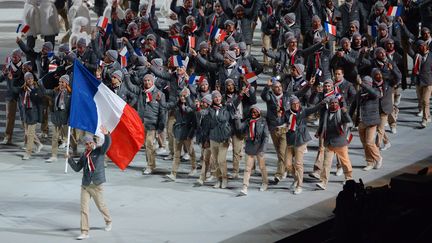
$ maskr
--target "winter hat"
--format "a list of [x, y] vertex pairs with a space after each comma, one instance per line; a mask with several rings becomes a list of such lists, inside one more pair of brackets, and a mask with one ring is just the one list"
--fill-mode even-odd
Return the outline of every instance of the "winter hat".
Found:
[[199, 83], [200, 86], [204, 84], [205, 84], [209, 85], [208, 80], [205, 78], [200, 82]]
[[210, 94], [208, 94], [206, 95], [201, 98], [201, 102], [203, 102], [209, 105], [213, 104], [212, 103], [212, 95]]
[[428, 43], [420, 39], [416, 41], [416, 45], [419, 46], [426, 44]]
[[385, 6], [383, 2], [381, 1], [377, 1], [374, 6], [376, 10], [377, 9], [385, 9]]
[[130, 22], [132, 23], [129, 23], [127, 27], [127, 31], [130, 31], [131, 28], [135, 28], [138, 29], [138, 25], [134, 22]]
[[291, 24], [295, 23], [296, 19], [296, 17], [295, 13], [289, 13], [285, 15], [284, 18], [284, 19], [287, 24]]
[[364, 77], [363, 77], [362, 81], [367, 85], [372, 86], [372, 82], [373, 82], [371, 77], [370, 76], [366, 76]]
[[224, 41], [224, 42], [221, 43], [220, 48], [222, 50], [228, 51], [229, 49], [229, 44], [228, 43]]
[[361, 38], [362, 37], [361, 34], [360, 34], [357, 32], [353, 34], [353, 39], [359, 37]]
[[139, 12], [143, 11], [146, 6], [147, 8], [149, 4], [147, 3], [142, 3], [144, 4], [140, 4], [139, 7]]
[[296, 42], [298, 41], [296, 37], [294, 36], [290, 36], [290, 37], [286, 39], [287, 43]]
[[232, 51], [240, 47], [238, 45], [237, 43], [231, 43], [229, 47], [229, 50], [233, 50]]
[[239, 42], [238, 45], [239, 48], [242, 53], [244, 53], [247, 49], [246, 43], [244, 42]]
[[62, 75], [59, 79], [59, 81], [63, 81], [68, 84], [70, 83], [70, 79], [69, 75], [65, 74], [66, 75]]
[[181, 28], [181, 25], [178, 23], [176, 23], [172, 25], [171, 24], [170, 28], [175, 30], [176, 32], [180, 32]]
[[235, 39], [233, 38], [235, 37], [229, 36], [226, 40], [226, 41], [229, 45], [233, 43], [236, 43]]
[[234, 11], [232, 12], [236, 13], [241, 10], [244, 11], [244, 6], [240, 4], [238, 4], [234, 7]]
[[340, 46], [343, 46], [344, 43], [349, 42], [351, 41], [347, 38], [345, 37], [341, 39], [340, 42]]
[[66, 53], [70, 51], [69, 45], [68, 43], [64, 43], [60, 45], [58, 49], [58, 52], [61, 52]]
[[155, 35], [151, 34], [148, 34], [146, 38], [146, 40], [151, 40], [156, 41], [157, 40]]
[[143, 77], [143, 81], [145, 79], [149, 79], [153, 81], [154, 83], [154, 76], [151, 74], [147, 74]]
[[123, 80], [123, 74], [121, 70], [116, 70], [116, 71], [112, 73], [112, 77], [114, 77], [121, 81]]
[[422, 27], [421, 30], [422, 34], [424, 32], [430, 33], [430, 29], [427, 27]]
[[237, 59], [236, 55], [234, 51], [228, 51], [224, 54], [224, 58], [228, 58], [229, 60], [234, 61]]
[[386, 38], [384, 42], [386, 44], [393, 43], [394, 45], [394, 40], [390, 38]]
[[53, 49], [53, 44], [50, 42], [44, 42], [42, 46], [42, 48], [46, 48], [48, 51], [52, 51]]
[[252, 105], [250, 108], [250, 112], [253, 110], [251, 109], [255, 109], [260, 115], [261, 113], [261, 112], [260, 108], [256, 105]]
[[291, 95], [289, 99], [289, 101], [291, 104], [295, 103], [299, 103], [300, 101], [298, 97], [294, 95]]
[[359, 29], [360, 25], [359, 21], [355, 20], [354, 20], [350, 22], [350, 26], [353, 25], [358, 29]]
[[229, 84], [231, 84], [235, 85], [234, 80], [229, 78], [225, 80], [225, 84], [226, 88]]
[[83, 138], [84, 143], [95, 142], [93, 138], [93, 136], [87, 135]]
[[25, 80], [29, 78], [34, 78], [34, 76], [31, 72], [27, 72], [24, 74], [24, 78]]
[[287, 43], [288, 39], [289, 39], [296, 36], [294, 34], [293, 32], [287, 32], [285, 33], [284, 34], [284, 39]]
[[195, 17], [191, 15], [190, 15], [186, 17], [186, 23], [190, 21], [191, 19], [195, 20]]
[[112, 61], [114, 62], [115, 61], [118, 59], [118, 52], [115, 50], [107, 50], [106, 52], [106, 56]]
[[209, 47], [208, 43], [206, 41], [202, 41], [199, 45], [199, 50], [201, 50], [205, 48], [208, 49]]
[[374, 57], [377, 58], [378, 54], [382, 52], [383, 53], [385, 53], [385, 49], [381, 47], [377, 47], [374, 51]]
[[65, 58], [66, 61], [73, 62], [75, 60], [76, 56], [77, 55], [73, 52], [70, 52]]
[[23, 53], [20, 49], [16, 48], [18, 49], [14, 49], [11, 54], [12, 55], [16, 55], [20, 57], [22, 57]]
[[28, 67], [32, 68], [33, 67], [31, 61], [27, 61], [23, 63], [23, 67], [27, 66]]
[[371, 72], [371, 77], [374, 78], [376, 74], [381, 73], [381, 70], [377, 68], [373, 68]]
[[82, 38], [80, 38], [77, 42], [77, 44], [76, 42], [77, 47], [86, 47], [87, 45], [86, 39]]
[[272, 87], [274, 87], [282, 84], [278, 81], [276, 80], [272, 82]]
[[320, 21], [321, 23], [321, 18], [319, 16], [315, 15], [312, 17], [312, 21]]
[[387, 30], [388, 28], [387, 24], [383, 23], [380, 23], [377, 28], [379, 30]]
[[225, 26], [230, 25], [235, 25], [235, 23], [231, 20], [226, 20], [224, 23]]
[[332, 85], [334, 84], [334, 83], [332, 79], [327, 79], [322, 83], [326, 84], [328, 83]]
[[211, 93], [211, 96], [212, 100], [219, 97], [222, 97], [221, 93], [219, 91], [215, 90]]
[[305, 67], [303, 64], [295, 64], [293, 65], [295, 69], [296, 69], [299, 74], [299, 75], [303, 75], [303, 74]]

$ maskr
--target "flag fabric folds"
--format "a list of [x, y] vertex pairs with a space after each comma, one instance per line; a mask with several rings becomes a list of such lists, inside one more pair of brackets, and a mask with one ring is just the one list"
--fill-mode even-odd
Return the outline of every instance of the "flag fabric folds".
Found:
[[402, 7], [396, 6], [390, 6], [387, 12], [387, 16], [391, 16], [396, 17], [401, 16], [402, 12]]
[[123, 170], [128, 166], [142, 146], [144, 141], [144, 126], [137, 112], [130, 106], [106, 86], [94, 77], [79, 61], [74, 61], [73, 82], [72, 92], [70, 116], [70, 127], [80, 129], [95, 134], [99, 137], [104, 138], [100, 130], [100, 126], [103, 125], [111, 132], [112, 144], [107, 154], [118, 167]]
[[337, 31], [336, 30], [336, 26], [328, 23], [329, 22], [324, 22], [324, 27], [326, 32], [334, 36], [336, 36]]

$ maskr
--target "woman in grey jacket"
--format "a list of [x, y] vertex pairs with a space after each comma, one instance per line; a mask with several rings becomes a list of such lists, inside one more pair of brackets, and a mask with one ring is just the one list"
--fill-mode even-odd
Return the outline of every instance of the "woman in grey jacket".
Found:
[[71, 93], [71, 88], [69, 84], [70, 79], [68, 75], [64, 75], [59, 78], [59, 85], [54, 89], [47, 90], [44, 86], [42, 80], [39, 80], [39, 84], [43, 94], [46, 95], [51, 96], [54, 104], [53, 105], [54, 112], [51, 115], [51, 120], [54, 125], [54, 132], [52, 138], [52, 156], [44, 162], [52, 162], [57, 161], [58, 147], [58, 141], [60, 133], [67, 134], [67, 128], [69, 116], [70, 103]]
[[14, 93], [20, 93], [20, 101], [24, 111], [24, 119], [25, 133], [27, 140], [26, 152], [22, 159], [26, 160], [30, 159], [31, 153], [32, 153], [33, 143], [37, 144], [36, 153], [39, 153], [43, 146], [39, 139], [36, 135], [36, 125], [41, 122], [42, 114], [42, 109], [41, 104], [42, 100], [42, 93], [36, 82], [32, 73], [28, 72], [24, 75], [25, 84], [21, 87], [14, 87]]
[[242, 134], [246, 134], [245, 147], [245, 152], [247, 155], [243, 181], [243, 187], [241, 191], [240, 190], [240, 195], [247, 195], [248, 191], [249, 183], [250, 176], [252, 168], [254, 165], [255, 157], [257, 159], [262, 176], [262, 184], [259, 191], [266, 191], [268, 187], [268, 177], [265, 163], [264, 154], [266, 150], [266, 144], [268, 141], [269, 134], [267, 126], [265, 119], [261, 117], [261, 111], [256, 105], [252, 105], [250, 109], [250, 118], [246, 122], [242, 123], [240, 117], [236, 117], [235, 126]]

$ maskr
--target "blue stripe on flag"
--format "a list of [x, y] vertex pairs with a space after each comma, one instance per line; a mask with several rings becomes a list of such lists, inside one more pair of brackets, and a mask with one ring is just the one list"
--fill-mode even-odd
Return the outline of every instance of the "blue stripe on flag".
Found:
[[76, 92], [72, 92], [70, 112], [70, 127], [76, 128], [96, 134], [96, 132], [98, 121], [97, 108], [94, 99], [95, 94], [98, 92], [98, 86], [102, 83], [94, 77], [79, 61], [75, 60], [74, 62], [73, 79], [74, 80], [72, 88]]

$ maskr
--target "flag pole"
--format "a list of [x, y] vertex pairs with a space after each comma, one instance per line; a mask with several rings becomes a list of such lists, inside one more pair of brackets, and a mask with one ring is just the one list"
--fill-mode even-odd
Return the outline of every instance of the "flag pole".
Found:
[[[66, 155], [69, 155], [70, 138], [71, 129], [71, 128], [72, 127], [68, 126], [67, 144], [66, 149]], [[64, 173], [67, 174], [68, 168], [68, 156], [66, 156], [65, 161], [65, 168]]]

